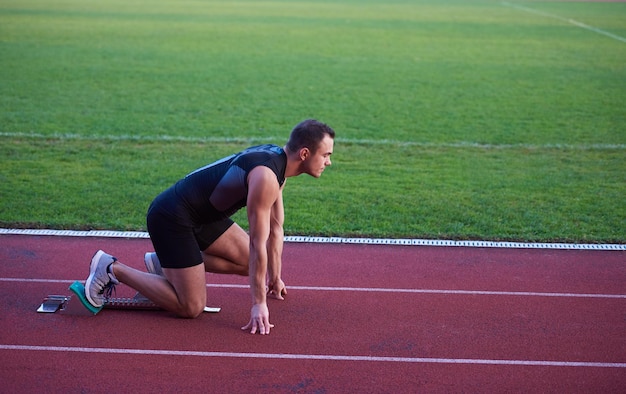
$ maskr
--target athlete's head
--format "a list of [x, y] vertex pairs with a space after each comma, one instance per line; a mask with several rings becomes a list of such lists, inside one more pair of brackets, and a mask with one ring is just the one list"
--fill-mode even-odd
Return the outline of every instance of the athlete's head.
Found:
[[327, 166], [332, 164], [330, 158], [333, 152], [334, 139], [335, 135], [334, 130], [327, 125], [316, 120], [309, 119], [302, 122], [295, 126], [286, 145], [286, 149], [291, 157], [294, 157], [299, 163], [299, 168], [298, 173], [306, 173], [315, 177], [319, 177]]
[[315, 153], [323, 139], [327, 136], [334, 140], [335, 134], [333, 129], [324, 123], [311, 119], [303, 121], [296, 125], [292, 131], [286, 147], [290, 152], [297, 152], [303, 148], [308, 148], [313, 153]]

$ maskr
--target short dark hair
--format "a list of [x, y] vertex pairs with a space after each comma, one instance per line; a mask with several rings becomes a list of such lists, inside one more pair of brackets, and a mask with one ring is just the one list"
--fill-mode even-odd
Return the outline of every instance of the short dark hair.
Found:
[[319, 121], [312, 119], [307, 119], [296, 125], [292, 131], [286, 146], [290, 152], [297, 152], [303, 148], [308, 148], [311, 152], [315, 153], [320, 143], [325, 137], [327, 135], [334, 139], [335, 135], [335, 131], [327, 125]]

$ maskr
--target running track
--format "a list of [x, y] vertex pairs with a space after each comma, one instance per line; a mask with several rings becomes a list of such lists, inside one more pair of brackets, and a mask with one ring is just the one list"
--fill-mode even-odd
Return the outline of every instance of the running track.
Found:
[[[181, 320], [161, 311], [129, 311], [105, 310], [92, 318], [34, 312], [48, 294], [69, 294], [68, 284], [86, 278], [90, 257], [101, 247], [129, 265], [142, 268], [144, 252], [152, 249], [148, 239], [13, 235], [0, 235], [0, 380], [3, 392], [185, 392], [326, 393], [349, 392], [490, 392], [619, 393], [626, 389], [626, 250], [578, 250], [303, 243], [285, 243], [283, 276], [289, 291], [287, 301], [270, 300], [271, 321], [276, 325], [269, 336], [254, 336], [238, 329], [248, 321], [250, 299], [245, 278], [207, 275], [209, 305], [223, 307], [219, 314], [204, 314], [196, 320]], [[119, 286], [117, 296], [132, 296], [130, 289]]]

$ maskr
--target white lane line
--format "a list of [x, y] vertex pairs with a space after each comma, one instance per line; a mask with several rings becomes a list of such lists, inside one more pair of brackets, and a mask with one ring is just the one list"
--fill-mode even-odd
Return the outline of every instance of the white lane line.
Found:
[[626, 368], [626, 363], [605, 362], [522, 360], [476, 359], [396, 357], [356, 356], [342, 355], [300, 354], [266, 353], [249, 353], [225, 352], [169, 350], [149, 349], [131, 349], [55, 346], [42, 346], [20, 345], [0, 344], [0, 350], [17, 351], [77, 352], [86, 353], [172, 356], [196, 357], [246, 358], [263, 359], [306, 360], [337, 361], [368, 362], [430, 363], [439, 364], [469, 364], [492, 365], [527, 366], [574, 367], [613, 368]]
[[557, 15], [541, 11], [523, 6], [507, 2], [501, 2], [502, 5], [523, 11], [550, 18], [558, 20], [575, 25], [576, 26], [599, 34], [604, 35], [613, 39], [626, 43], [626, 38], [622, 37], [592, 26], [583, 23], [570, 18], [567, 18]]
[[532, 292], [489, 291], [459, 290], [424, 289], [365, 288], [337, 287], [322, 287], [300, 286], [289, 286], [290, 289], [321, 291], [336, 291], [359, 292], [376, 292], [399, 293], [430, 294], [461, 295], [477, 295], [500, 296], [520, 296], [543, 297], [590, 298], [603, 298], [626, 299], [626, 295], [620, 294], [598, 294], [564, 293]]
[[[626, 294], [602, 294], [580, 293], [562, 293], [540, 292], [523, 292], [501, 291], [465, 290], [439, 289], [415, 289], [393, 288], [370, 288], [348, 287], [301, 286], [289, 286], [290, 289], [309, 291], [321, 291], [325, 292], [332, 291], [357, 292], [364, 292], [401, 293], [426, 294], [461, 295], [478, 295], [501, 296], [519, 296], [542, 297], [588, 298], [597, 298], [626, 299]], [[248, 285], [218, 284], [207, 284], [206, 287], [219, 288], [248, 288]]]
[[[381, 245], [406, 246], [432, 246], [455, 247], [495, 248], [516, 249], [536, 249], [581, 250], [605, 250], [626, 251], [626, 244], [584, 244], [562, 243], [535, 243], [513, 242], [499, 242], [475, 240], [471, 241], [438, 240], [422, 239], [401, 239], [367, 238], [321, 237], [299, 236], [287, 236], [283, 239], [288, 243], [313, 243], [336, 244]], [[148, 232], [128, 231], [96, 230], [88, 231], [45, 229], [20, 229], [0, 228], [0, 235], [60, 236], [73, 237], [129, 238], [149, 239]]]
[[[329, 291], [348, 292], [392, 293], [427, 294], [462, 295], [511, 296], [540, 297], [586, 298], [615, 299], [626, 299], [626, 294], [605, 294], [583, 293], [530, 292], [496, 291], [470, 290], [440, 289], [417, 289], [393, 288], [342, 287], [322, 286], [295, 286], [289, 286], [290, 290], [310, 291], [331, 292]], [[61, 283], [72, 284], [74, 280], [39, 279], [33, 278], [0, 278], [0, 282], [37, 283]], [[213, 288], [249, 289], [249, 285], [239, 284], [207, 284], [206, 287]]]

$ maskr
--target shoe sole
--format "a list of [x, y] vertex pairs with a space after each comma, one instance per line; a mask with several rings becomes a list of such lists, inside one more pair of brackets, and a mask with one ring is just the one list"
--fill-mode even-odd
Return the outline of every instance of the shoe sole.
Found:
[[97, 266], [100, 258], [106, 252], [99, 250], [92, 259], [90, 266], [90, 274], [87, 279], [85, 285], [85, 295], [88, 301], [95, 307], [99, 307], [103, 306], [96, 302], [91, 298], [89, 290], [92, 282], [94, 278]]
[[146, 269], [149, 273], [153, 274], [155, 273], [154, 266], [153, 261], [152, 263], [151, 253], [149, 252], [144, 254], [144, 261], [146, 268]]
[[163, 276], [163, 274], [156, 271], [156, 268], [154, 262], [152, 258], [152, 253], [149, 252], [144, 255], [144, 261], [147, 271], [152, 274]]

